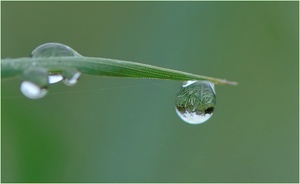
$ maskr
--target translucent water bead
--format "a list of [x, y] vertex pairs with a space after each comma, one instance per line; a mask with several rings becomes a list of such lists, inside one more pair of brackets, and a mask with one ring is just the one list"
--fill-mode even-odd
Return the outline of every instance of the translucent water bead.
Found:
[[75, 50], [68, 46], [60, 43], [47, 43], [43, 44], [34, 49], [31, 54], [33, 58], [34, 57], [51, 57], [68, 56], [81, 57], [81, 55], [75, 51]]
[[48, 72], [46, 69], [38, 67], [32, 67], [34, 68], [30, 68], [24, 71], [23, 76], [23, 80], [21, 84], [20, 89], [24, 96], [25, 96], [31, 99], [38, 99], [43, 97], [47, 94], [48, 82]]
[[[34, 49], [31, 54], [33, 58], [38, 57], [59, 57], [64, 56], [68, 57], [72, 56], [77, 57], [81, 57], [81, 55], [73, 49], [70, 47], [66, 45], [58, 43], [46, 43], [44, 44], [43, 44]], [[62, 76], [61, 72], [49, 72], [49, 76], [48, 76], [50, 84], [59, 82], [59, 81], [63, 80], [63, 76]]]
[[182, 86], [177, 95], [176, 99], [175, 108], [177, 113], [182, 120], [190, 124], [199, 124], [203, 123], [209, 119], [212, 115], [216, 104], [216, 95], [214, 87], [214, 84], [208, 81], [202, 81], [193, 80], [184, 82]]
[[81, 74], [81, 73], [74, 69], [67, 69], [69, 70], [65, 70], [62, 72], [63, 78], [63, 83], [68, 86], [72, 86], [76, 84]]

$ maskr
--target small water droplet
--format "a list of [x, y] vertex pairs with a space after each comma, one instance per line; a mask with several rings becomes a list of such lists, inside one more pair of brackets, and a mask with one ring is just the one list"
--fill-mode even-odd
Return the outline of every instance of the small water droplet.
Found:
[[50, 73], [48, 77], [49, 83], [51, 84], [59, 82], [63, 79], [63, 76], [60, 74], [54, 74]]
[[46, 69], [39, 67], [33, 67], [25, 70], [22, 77], [23, 78], [23, 82], [21, 84], [20, 89], [23, 94], [27, 97], [33, 99], [38, 99], [43, 97], [47, 94], [48, 76], [48, 72]]
[[63, 79], [64, 84], [68, 86], [72, 86], [76, 84], [81, 74], [81, 73], [74, 69], [75, 70], [67, 70], [63, 71], [63, 75], [64, 81]]
[[216, 104], [216, 95], [214, 87], [214, 84], [208, 81], [202, 81], [193, 80], [184, 82], [182, 86], [177, 95], [175, 106], [176, 111], [180, 118], [184, 121], [190, 124], [199, 124], [203, 123], [209, 119], [212, 115]]
[[31, 54], [33, 58], [34, 57], [55, 57], [66, 56], [70, 56], [81, 57], [81, 55], [69, 46], [59, 43], [46, 43], [44, 44], [43, 44], [34, 49]]
[[38, 99], [43, 97], [47, 94], [47, 90], [46, 88], [42, 88], [35, 84], [29, 81], [23, 81], [21, 84], [21, 85], [20, 89], [23, 94], [24, 95], [29, 98], [32, 99]]

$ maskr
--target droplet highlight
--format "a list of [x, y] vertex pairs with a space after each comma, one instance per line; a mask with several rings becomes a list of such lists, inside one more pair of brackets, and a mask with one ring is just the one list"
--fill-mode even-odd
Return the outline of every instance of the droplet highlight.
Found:
[[190, 124], [200, 124], [205, 122], [210, 119], [214, 111], [216, 103], [216, 95], [214, 87], [214, 84], [208, 81], [203, 81], [191, 80], [183, 83], [182, 86], [177, 95], [175, 104], [175, 108], [178, 115], [182, 120]]

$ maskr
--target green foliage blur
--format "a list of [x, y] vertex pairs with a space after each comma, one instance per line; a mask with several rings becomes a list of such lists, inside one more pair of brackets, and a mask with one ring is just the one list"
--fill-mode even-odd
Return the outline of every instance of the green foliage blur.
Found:
[[83, 75], [75, 87], [66, 87], [62, 83], [50, 85], [48, 96], [40, 100], [30, 100], [23, 96], [19, 89], [21, 78], [1, 80], [1, 170], [2, 182], [298, 182], [299, 174], [299, 115], [299, 64], [298, 60], [299, 52], [299, 2], [293, 2], [1, 2], [1, 58], [28, 57], [33, 49], [39, 45], [48, 42], [59, 42], [70, 46], [82, 55], [135, 61], [239, 82], [239, 86], [216, 85], [217, 103], [213, 117], [204, 124], [192, 125], [183, 122], [175, 113], [175, 97], [182, 83], [174, 81], [148, 80], [100, 77]]

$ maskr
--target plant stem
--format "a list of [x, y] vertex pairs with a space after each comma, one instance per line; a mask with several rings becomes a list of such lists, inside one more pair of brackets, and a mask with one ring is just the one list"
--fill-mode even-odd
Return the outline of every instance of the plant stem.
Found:
[[39, 58], [27, 58], [5, 59], [1, 60], [1, 73], [2, 78], [6, 78], [13, 77], [17, 75], [21, 75], [26, 68], [37, 66], [47, 68], [49, 72], [55, 72], [64, 70], [66, 68], [74, 68], [81, 72], [85, 74], [105, 76], [118, 77], [143, 78], [162, 79], [177, 80], [181, 81], [192, 80], [207, 80], [216, 84], [224, 84], [237, 85], [237, 82], [234, 82], [216, 78], [198, 75], [170, 69], [139, 63], [112, 59], [89, 57], [41, 57]]

